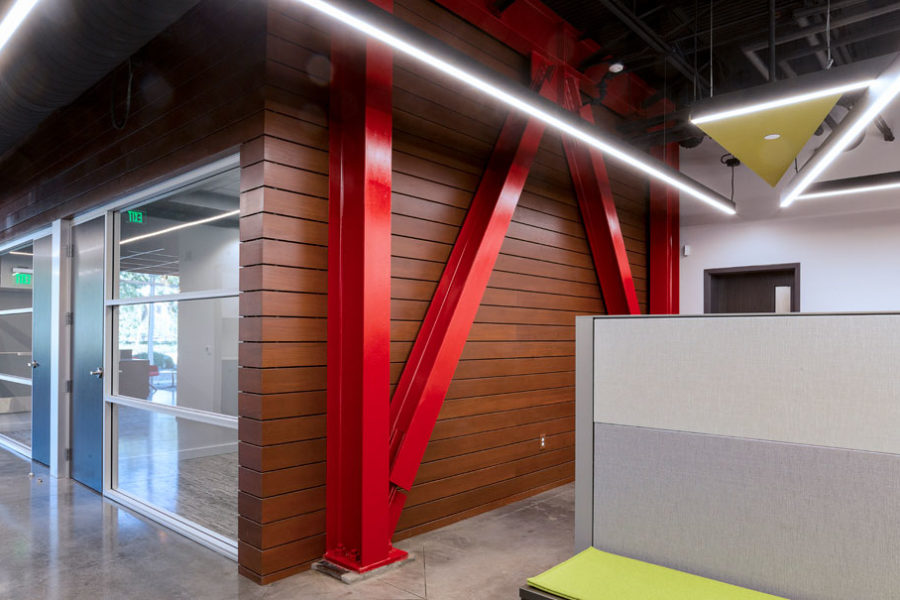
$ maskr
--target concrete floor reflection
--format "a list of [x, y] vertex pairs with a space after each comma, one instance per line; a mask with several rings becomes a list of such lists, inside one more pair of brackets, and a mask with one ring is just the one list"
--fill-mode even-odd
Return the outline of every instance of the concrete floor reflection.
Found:
[[117, 489], [143, 501], [181, 516], [228, 538], [237, 539], [238, 509], [237, 505], [238, 487], [237, 431], [176, 418], [170, 415], [120, 406], [117, 411], [118, 419], [118, 478]]
[[416, 554], [416, 560], [394, 571], [348, 586], [318, 573], [306, 572], [262, 588], [238, 575], [235, 563], [177, 534], [121, 508], [71, 480], [52, 480], [43, 468], [0, 449], [0, 598], [22, 600], [188, 599], [193, 600], [336, 600], [469, 600], [473, 598], [517, 598], [517, 588], [529, 577], [572, 555], [574, 486], [567, 485], [444, 528], [399, 542], [398, 546]]
[[30, 448], [32, 441], [32, 414], [30, 410], [26, 412], [8, 412], [0, 413], [0, 434], [9, 438], [18, 443]]

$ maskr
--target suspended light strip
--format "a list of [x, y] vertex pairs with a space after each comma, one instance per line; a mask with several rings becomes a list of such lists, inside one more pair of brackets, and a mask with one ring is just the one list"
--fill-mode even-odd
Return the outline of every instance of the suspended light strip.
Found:
[[789, 105], [801, 103], [821, 98], [869, 87], [875, 80], [869, 79], [797, 95], [789, 96], [771, 101], [748, 105], [736, 108], [691, 118], [691, 122], [697, 125], [773, 109]]
[[699, 185], [692, 185], [686, 177], [682, 179], [669, 174], [652, 164], [649, 157], [644, 158], [638, 153], [617, 146], [570, 124], [535, 105], [503, 90], [485, 79], [463, 70], [436, 56], [403, 40], [398, 37], [323, 0], [295, 0], [377, 40], [410, 57], [428, 65], [457, 80], [510, 106], [639, 170], [651, 177], [670, 185], [723, 212], [732, 215], [736, 212], [732, 203]]
[[3, 48], [31, 11], [39, 0], [17, 0], [9, 10], [6, 15], [0, 23], [0, 51]]
[[10, 251], [9, 253], [10, 255], [23, 256], [27, 256], [31, 257], [35, 254], [27, 252], [21, 251]]
[[859, 107], [846, 116], [840, 128], [827, 140], [821, 152], [813, 156], [783, 193], [781, 207], [788, 207], [801, 195], [895, 98], [900, 91], [900, 57], [899, 55], [869, 89], [868, 97], [857, 105]]
[[224, 213], [211, 217], [187, 223], [185, 223], [150, 233], [137, 236], [120, 241], [120, 245], [128, 244], [137, 241], [161, 235], [175, 231], [203, 224], [212, 222], [233, 216], [239, 215], [240, 209]]
[[808, 192], [797, 196], [796, 200], [803, 200], [824, 198], [848, 195], [855, 195], [900, 188], [900, 181], [897, 182], [866, 186], [848, 187], [847, 188], [818, 192]]

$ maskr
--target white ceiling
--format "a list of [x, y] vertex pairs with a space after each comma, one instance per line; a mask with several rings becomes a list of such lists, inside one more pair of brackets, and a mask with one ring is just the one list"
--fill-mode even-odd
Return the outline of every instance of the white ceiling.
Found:
[[[735, 201], [738, 211], [738, 216], [727, 216], [682, 194], [681, 209], [681, 225], [693, 225], [748, 220], [792, 218], [861, 212], [890, 210], [900, 208], [900, 192], [896, 190], [863, 194], [857, 197], [849, 196], [795, 202], [791, 207], [784, 209], [779, 208], [781, 191], [793, 178], [793, 168], [789, 169], [777, 187], [773, 188], [742, 164], [735, 171]], [[894, 171], [900, 171], [900, 102], [895, 101], [882, 116], [898, 137], [897, 141], [886, 143], [874, 125], [870, 126], [861, 145], [844, 153], [826, 172], [820, 180], [827, 180]], [[727, 151], [708, 137], [698, 147], [691, 149], [682, 148], [680, 154], [680, 167], [684, 173], [726, 196], [730, 195], [730, 169], [720, 163], [720, 157]], [[820, 136], [813, 136], [799, 155], [798, 162], [801, 167], [813, 152], [827, 137], [827, 133]], [[839, 120], [847, 111], [837, 106], [832, 115]]]

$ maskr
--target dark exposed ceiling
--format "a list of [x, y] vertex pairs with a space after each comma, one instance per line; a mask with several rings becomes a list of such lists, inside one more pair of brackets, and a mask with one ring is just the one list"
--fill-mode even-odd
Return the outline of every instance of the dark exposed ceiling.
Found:
[[[0, 56], [0, 156], [18, 143], [55, 110], [70, 103], [115, 67], [191, 8], [199, 0], [40, 0]], [[4, 17], [12, 1], [0, 0], [0, 18]]]
[[[682, 0], [663, 2], [640, 0], [543, 0], [546, 4], [568, 21], [584, 29], [584, 34], [599, 43], [604, 49], [604, 60], [621, 61], [627, 70], [637, 74], [662, 91], [679, 106], [686, 106], [696, 97], [709, 95], [710, 63], [710, 36], [712, 40], [712, 83], [716, 94], [761, 84], [768, 80], [770, 0]], [[782, 79], [821, 70], [826, 66], [826, 10], [830, 5], [832, 57], [836, 66], [900, 51], [900, 2], [881, 0], [774, 0], [777, 78]], [[657, 38], [648, 43], [647, 31]]]

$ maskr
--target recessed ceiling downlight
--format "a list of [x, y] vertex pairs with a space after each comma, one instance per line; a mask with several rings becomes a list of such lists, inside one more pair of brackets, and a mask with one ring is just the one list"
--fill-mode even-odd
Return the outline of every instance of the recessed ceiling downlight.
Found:
[[766, 140], [775, 140], [780, 139], [781, 135], [777, 133], [772, 133], [764, 136], [765, 141]]

